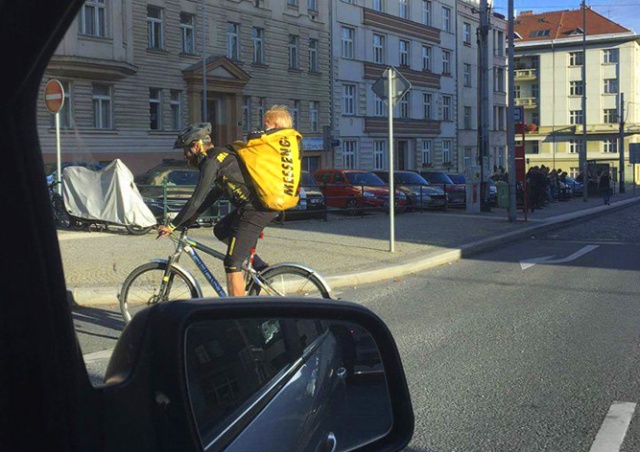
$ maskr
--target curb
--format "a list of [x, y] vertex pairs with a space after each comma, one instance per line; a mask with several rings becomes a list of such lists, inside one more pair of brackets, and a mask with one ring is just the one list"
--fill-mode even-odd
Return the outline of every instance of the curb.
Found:
[[[382, 266], [375, 266], [362, 271], [342, 275], [324, 276], [325, 280], [333, 290], [387, 280], [415, 273], [459, 260], [465, 257], [484, 252], [490, 251], [506, 244], [520, 240], [534, 233], [546, 232], [587, 219], [592, 218], [636, 204], [640, 203], [640, 198], [632, 198], [616, 202], [609, 206], [604, 205], [559, 215], [519, 230], [460, 245], [455, 248], [432, 252], [427, 256], [414, 257], [401, 264]], [[119, 286], [86, 288], [82, 287], [68, 288], [73, 297], [74, 306], [85, 307], [101, 305], [118, 305]], [[208, 287], [202, 286], [205, 297], [216, 297], [215, 292]]]

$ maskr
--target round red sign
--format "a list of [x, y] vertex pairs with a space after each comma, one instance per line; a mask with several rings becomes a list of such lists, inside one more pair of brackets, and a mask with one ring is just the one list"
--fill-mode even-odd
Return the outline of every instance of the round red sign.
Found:
[[49, 112], [54, 113], [58, 113], [62, 109], [64, 102], [64, 90], [62, 85], [57, 79], [53, 79], [46, 83], [45, 92], [45, 105]]

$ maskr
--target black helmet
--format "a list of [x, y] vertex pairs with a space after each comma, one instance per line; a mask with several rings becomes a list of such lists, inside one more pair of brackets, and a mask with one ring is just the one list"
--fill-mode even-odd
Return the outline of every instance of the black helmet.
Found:
[[189, 145], [194, 141], [202, 139], [211, 134], [211, 130], [212, 128], [211, 123], [205, 122], [207, 123], [195, 123], [188, 126], [182, 129], [179, 134], [174, 144], [174, 149], [182, 148]]

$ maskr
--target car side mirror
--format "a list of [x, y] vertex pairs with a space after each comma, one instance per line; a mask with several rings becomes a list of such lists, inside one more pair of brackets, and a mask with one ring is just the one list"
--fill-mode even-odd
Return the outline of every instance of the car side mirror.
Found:
[[400, 450], [407, 445], [413, 433], [414, 421], [411, 402], [401, 361], [392, 335], [379, 317], [360, 305], [345, 302], [287, 298], [260, 298], [244, 297], [226, 301], [218, 299], [161, 303], [138, 314], [125, 329], [115, 348], [105, 376], [105, 383], [113, 386], [109, 394], [115, 400], [139, 400], [125, 411], [135, 422], [120, 422], [118, 427], [127, 426], [134, 441], [148, 442], [150, 438], [140, 438], [140, 431], [153, 432], [162, 436], [162, 450], [359, 450]]

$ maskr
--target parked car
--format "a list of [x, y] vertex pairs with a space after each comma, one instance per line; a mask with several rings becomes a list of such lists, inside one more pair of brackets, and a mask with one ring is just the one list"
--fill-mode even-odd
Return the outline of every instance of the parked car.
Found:
[[[394, 171], [394, 180], [395, 188], [404, 193], [407, 198], [407, 209], [427, 209], [444, 208], [446, 205], [446, 196], [444, 190], [439, 187], [431, 186], [428, 181], [418, 174], [413, 171]], [[385, 183], [389, 183], [389, 171], [374, 171], [375, 174], [381, 178]]]
[[458, 184], [453, 181], [447, 173], [439, 171], [427, 171], [423, 169], [415, 170], [432, 185], [440, 187], [446, 192], [448, 205], [453, 206], [464, 207], [466, 204], [466, 184]]
[[[333, 169], [323, 169], [314, 171], [313, 175], [325, 197], [325, 202], [329, 206], [349, 209], [350, 213], [355, 213], [364, 209], [381, 209], [389, 207], [389, 191], [384, 181], [372, 172], [361, 170]], [[405, 210], [407, 201], [405, 194], [396, 189], [395, 198], [398, 210]]]
[[[165, 159], [159, 164], [150, 169], [146, 172], [135, 177], [135, 182], [144, 201], [159, 221], [175, 217], [190, 198], [199, 179], [199, 170], [194, 167], [190, 167], [184, 159]], [[215, 219], [228, 213], [229, 209], [228, 202], [223, 198], [197, 219], [199, 224], [210, 224]]]
[[577, 181], [575, 178], [571, 177], [566, 177], [565, 180], [566, 187], [570, 189], [571, 193], [571, 196], [577, 197], [578, 196], [583, 196], [584, 188], [584, 187], [583, 183]]
[[300, 194], [300, 200], [298, 205], [286, 211], [286, 218], [297, 218], [324, 217], [325, 205], [325, 198], [317, 183], [309, 171], [301, 171]]
[[[493, 206], [497, 205], [497, 187], [495, 181], [492, 177], [487, 178], [488, 188], [488, 198], [489, 204]], [[455, 174], [450, 176], [451, 180], [456, 184], [464, 184], [466, 188], [466, 176], [463, 174]]]

